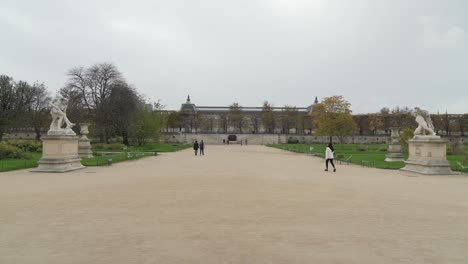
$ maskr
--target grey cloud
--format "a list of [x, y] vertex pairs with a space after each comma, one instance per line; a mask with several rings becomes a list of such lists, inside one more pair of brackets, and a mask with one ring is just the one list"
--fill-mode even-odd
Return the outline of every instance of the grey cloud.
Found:
[[0, 30], [3, 39], [0, 43], [0, 71], [18, 79], [43, 81], [54, 91], [64, 84], [66, 70], [74, 66], [106, 61], [115, 63], [129, 81], [153, 100], [160, 99], [170, 109], [177, 109], [189, 93], [195, 103], [201, 105], [228, 105], [235, 101], [246, 106], [260, 105], [263, 100], [268, 100], [277, 105], [292, 105], [303, 106], [311, 104], [315, 96], [323, 97], [342, 93], [352, 104], [355, 112], [374, 112], [385, 106], [421, 106], [431, 111], [468, 112], [468, 71], [468, 18], [466, 14], [468, 3], [454, 0], [443, 1], [363, 0], [348, 1], [344, 0], [258, 0], [224, 1], [216, 0], [194, 1], [185, 0], [151, 1], [55, 1], [49, 0], [37, 1], [5, 0], [0, 3]]

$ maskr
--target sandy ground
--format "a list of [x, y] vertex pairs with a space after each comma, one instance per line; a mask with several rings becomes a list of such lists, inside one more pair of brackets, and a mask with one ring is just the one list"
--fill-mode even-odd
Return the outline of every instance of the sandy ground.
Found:
[[336, 173], [323, 171], [323, 160], [260, 146], [232, 146], [208, 146], [206, 157], [196, 157], [188, 150], [100, 168], [88, 168], [67, 174], [45, 174], [22, 171], [0, 173], [0, 263], [266, 263], [468, 263], [468, 176], [419, 176], [403, 172], [372, 169], [349, 165], [339, 165]]

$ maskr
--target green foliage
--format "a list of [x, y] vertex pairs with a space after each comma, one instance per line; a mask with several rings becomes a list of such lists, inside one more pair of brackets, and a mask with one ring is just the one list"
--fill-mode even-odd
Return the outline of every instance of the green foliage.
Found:
[[126, 146], [124, 144], [118, 143], [108, 144], [98, 143], [92, 145], [92, 149], [96, 151], [96, 150], [105, 151], [122, 151], [124, 150]]
[[409, 128], [405, 128], [402, 133], [400, 138], [403, 150], [407, 153], [408, 151], [408, 140], [414, 137], [414, 133], [413, 129]]
[[38, 163], [37, 163], [41, 156], [41, 154], [39, 153], [30, 153], [28, 158], [26, 159], [17, 159], [19, 158], [11, 159], [0, 159], [0, 172], [7, 171], [22, 169], [37, 167]]
[[291, 137], [289, 138], [288, 139], [287, 143], [290, 144], [298, 144], [299, 142], [299, 140], [298, 139], [292, 138]]
[[25, 152], [19, 148], [15, 146], [2, 142], [0, 142], [0, 159], [27, 159], [31, 157], [31, 155]]
[[120, 153], [120, 154], [105, 156], [97, 156], [92, 158], [82, 159], [81, 163], [85, 166], [105, 166], [109, 164], [108, 161], [112, 159], [112, 163], [116, 163], [125, 161], [130, 160], [134, 160], [139, 159], [145, 157], [152, 156], [152, 154], [146, 153]]
[[275, 126], [275, 115], [273, 111], [272, 106], [268, 101], [264, 101], [262, 110], [261, 114], [261, 118], [263, 125], [268, 133], [273, 133]]
[[344, 140], [344, 136], [353, 135], [357, 129], [357, 125], [352, 116], [350, 108], [351, 104], [345, 100], [342, 96], [333, 96], [325, 98], [321, 103], [314, 106], [314, 110], [313, 115], [315, 118], [314, 123], [319, 127], [316, 131], [316, 135], [321, 136], [337, 136], [340, 140], [342, 144]]
[[[374, 167], [384, 169], [399, 169], [405, 166], [404, 162], [385, 162], [385, 153], [380, 152], [383, 149], [387, 149], [387, 144], [369, 144], [365, 145], [366, 149], [365, 151], [361, 151], [363, 145], [347, 144], [334, 144], [335, 152], [335, 160], [343, 160], [350, 157], [349, 162], [354, 164], [363, 165], [362, 161], [368, 161], [368, 164]], [[272, 147], [294, 152], [303, 153], [309, 153], [310, 146], [314, 148], [314, 156], [324, 157], [324, 153], [326, 148], [326, 144], [276, 144], [268, 146]], [[451, 165], [451, 169], [454, 171], [461, 171], [461, 169], [457, 162], [461, 162], [466, 164], [466, 157], [463, 155], [448, 155], [447, 158]], [[463, 148], [467, 148], [468, 146], [463, 146]]]
[[357, 151], [367, 151], [367, 146], [363, 145], [358, 145], [356, 148]]
[[164, 112], [160, 111], [140, 111], [137, 116], [135, 123], [135, 134], [134, 139], [138, 145], [142, 145], [146, 144], [148, 139], [152, 139], [156, 142], [158, 142], [161, 133], [161, 129], [165, 127], [167, 120], [167, 116]]
[[127, 151], [146, 152], [173, 152], [189, 148], [193, 147], [192, 146], [191, 144], [144, 144], [146, 145], [136, 146], [129, 146]]
[[41, 152], [42, 150], [42, 144], [40, 141], [28, 140], [11, 140], [4, 142], [7, 144], [16, 147], [21, 150], [25, 152]]
[[464, 155], [466, 153], [465, 148], [463, 145], [459, 144], [454, 144], [452, 145], [448, 145], [447, 148], [447, 154], [450, 155]]

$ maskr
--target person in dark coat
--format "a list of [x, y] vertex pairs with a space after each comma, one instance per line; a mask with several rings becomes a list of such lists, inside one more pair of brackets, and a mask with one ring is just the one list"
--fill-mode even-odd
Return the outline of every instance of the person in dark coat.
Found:
[[198, 141], [196, 140], [193, 146], [194, 152], [195, 150], [195, 152], [196, 157], [198, 152], [199, 146]]
[[200, 155], [204, 155], [205, 144], [204, 143], [202, 139], [199, 145], [200, 151]]

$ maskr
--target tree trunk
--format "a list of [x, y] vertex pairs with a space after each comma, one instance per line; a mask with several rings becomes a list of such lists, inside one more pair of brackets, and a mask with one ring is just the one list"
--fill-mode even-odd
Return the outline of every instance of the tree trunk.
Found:
[[127, 133], [123, 133], [122, 137], [123, 135], [123, 144], [127, 146], [129, 145], [128, 133], [127, 135]]
[[35, 139], [39, 141], [41, 137], [41, 135], [40, 128], [36, 126], [34, 128], [36, 134], [36, 138]]

